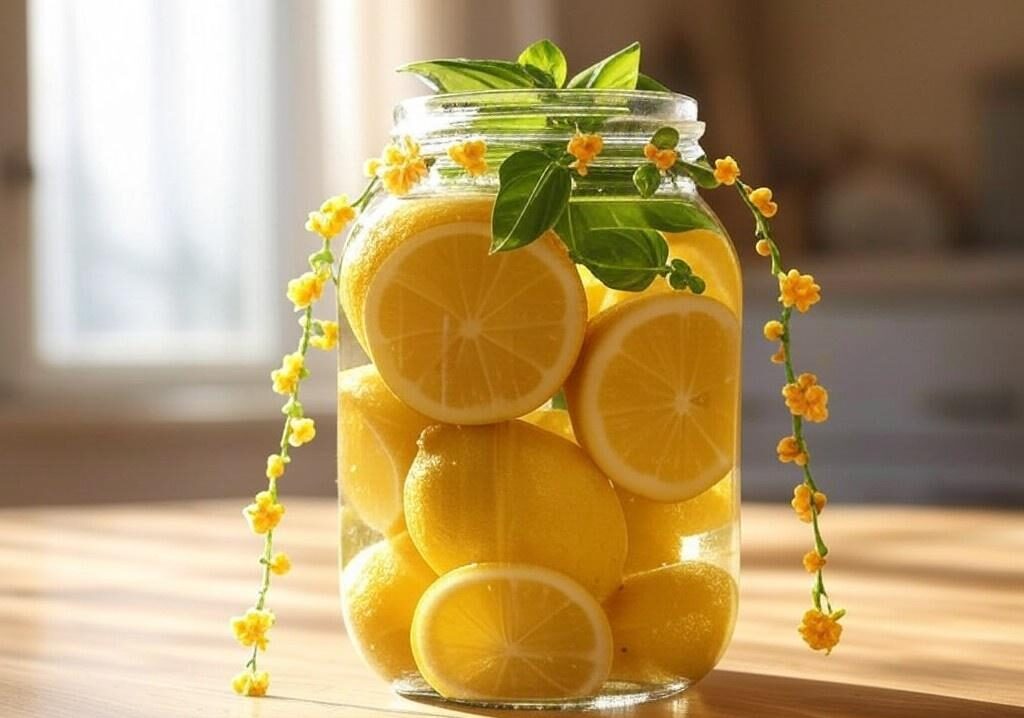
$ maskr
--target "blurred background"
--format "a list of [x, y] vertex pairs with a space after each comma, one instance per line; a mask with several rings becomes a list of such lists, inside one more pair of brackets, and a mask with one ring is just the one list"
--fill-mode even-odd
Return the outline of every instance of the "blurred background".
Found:
[[[443, 56], [514, 57], [528, 42], [547, 36], [563, 46], [575, 71], [638, 39], [646, 72], [700, 101], [707, 154], [739, 157], [749, 181], [772, 185], [782, 209], [775, 225], [788, 259], [822, 283], [824, 302], [795, 323], [797, 363], [815, 371], [831, 393], [832, 421], [810, 427], [817, 471], [833, 498], [849, 501], [1024, 506], [1024, 234], [1015, 169], [1024, 166], [1024, 3], [1017, 0], [927, 0], [819, 2], [808, 0], [293, 0], [5, 0], [0, 6], [0, 474], [6, 504], [102, 502], [249, 495], [263, 484], [264, 459], [279, 437], [278, 398], [270, 392], [268, 372], [293, 345], [297, 328], [282, 288], [301, 269], [314, 243], [302, 229], [305, 213], [327, 195], [360, 187], [360, 166], [386, 141], [392, 104], [424, 89], [391, 69], [407, 61]], [[774, 314], [777, 289], [750, 247], [750, 219], [731, 193], [711, 193], [708, 199], [724, 219], [744, 257], [746, 285], [743, 477], [745, 499], [786, 499], [793, 475], [774, 460], [774, 445], [788, 426], [778, 393], [782, 380], [759, 329]], [[289, 494], [334, 495], [333, 358], [320, 354], [304, 397], [322, 432], [289, 471]]]

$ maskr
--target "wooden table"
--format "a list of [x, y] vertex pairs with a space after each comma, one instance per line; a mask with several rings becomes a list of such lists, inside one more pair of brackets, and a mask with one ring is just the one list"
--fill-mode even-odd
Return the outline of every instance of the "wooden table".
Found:
[[[228, 630], [228, 617], [245, 609], [256, 586], [251, 558], [259, 548], [240, 516], [242, 501], [66, 508], [0, 510], [0, 717], [227, 716], [232, 718], [430, 716], [460, 715], [443, 707], [399, 699], [360, 665], [342, 631], [337, 595], [335, 508], [329, 500], [292, 500], [278, 538], [296, 562], [292, 574], [276, 582], [271, 603], [279, 618], [264, 665], [271, 671], [273, 698], [245, 699], [231, 694], [227, 681], [246, 659]], [[834, 555], [830, 582], [834, 596], [849, 610], [843, 642], [830, 658], [806, 650], [795, 631], [809, 583], [799, 564], [808, 533], [786, 507], [754, 506], [744, 508], [744, 563], [740, 619], [731, 648], [718, 670], [682, 697], [614, 714], [700, 718], [711, 716], [1024, 716], [1024, 513], [934, 509], [829, 507], [825, 524]]]

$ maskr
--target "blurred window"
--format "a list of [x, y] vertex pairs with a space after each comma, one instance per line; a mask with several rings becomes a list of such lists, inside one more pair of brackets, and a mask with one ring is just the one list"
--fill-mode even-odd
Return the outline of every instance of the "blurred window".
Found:
[[33, 236], [36, 332], [39, 354], [50, 364], [244, 363], [264, 357], [273, 334], [275, 287], [271, 272], [274, 247], [270, 239], [275, 210], [271, 188], [273, 169], [273, 8], [270, 0], [30, 0], [30, 137], [36, 183]]

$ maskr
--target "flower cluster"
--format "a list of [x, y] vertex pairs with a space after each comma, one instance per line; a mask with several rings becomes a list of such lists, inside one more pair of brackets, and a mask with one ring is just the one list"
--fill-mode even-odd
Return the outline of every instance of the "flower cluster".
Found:
[[748, 193], [748, 199], [752, 205], [756, 207], [763, 217], [768, 218], [774, 217], [778, 210], [778, 204], [772, 200], [773, 194], [772, 190], [766, 187], [760, 187]]
[[838, 621], [845, 614], [844, 610], [827, 614], [818, 609], [811, 609], [804, 614], [802, 622], [798, 630], [807, 644], [814, 650], [825, 650], [828, 654], [839, 642], [843, 628]]
[[825, 421], [829, 418], [828, 403], [829, 396], [826, 389], [818, 383], [816, 375], [809, 373], [803, 373], [794, 381], [784, 385], [781, 392], [787, 407], [794, 416], [800, 416], [809, 422], [820, 423]]
[[279, 523], [285, 512], [285, 507], [277, 501], [272, 491], [262, 491], [256, 494], [254, 501], [243, 509], [243, 513], [252, 531], [257, 534], [266, 534], [274, 529]]
[[588, 166], [603, 151], [603, 140], [599, 134], [582, 133], [577, 130], [574, 136], [568, 141], [566, 151], [576, 159], [568, 166], [576, 171], [581, 176], [585, 176], [589, 173]]
[[735, 160], [729, 155], [723, 158], [715, 160], [715, 168], [713, 173], [715, 180], [721, 184], [728, 186], [733, 186], [741, 174], [739, 166]]
[[714, 162], [714, 180], [723, 185], [735, 185], [740, 196], [754, 215], [757, 254], [770, 259], [772, 273], [779, 282], [779, 301], [782, 306], [779, 318], [768, 321], [763, 328], [763, 336], [767, 341], [779, 343], [771, 362], [783, 365], [787, 380], [780, 393], [791, 416], [792, 433], [781, 438], [776, 445], [777, 458], [781, 463], [795, 465], [803, 473], [803, 481], [794, 487], [791, 505], [799, 520], [813, 526], [814, 549], [803, 556], [802, 562], [806, 571], [815, 575], [812, 596], [814, 607], [806, 612], [798, 631], [813, 650], [831, 651], [839, 641], [843, 627], [837, 622], [846, 614], [843, 610], [833, 611], [823, 578], [828, 548], [822, 538], [818, 519], [828, 502], [826, 494], [818, 489], [811, 471], [809, 452], [803, 431], [805, 422], [820, 423], [829, 419], [828, 393], [813, 373], [795, 374], [791, 351], [791, 321], [794, 309], [803, 314], [820, 301], [821, 289], [812, 276], [793, 269], [785, 270], [768, 219], [776, 215], [779, 210], [771, 189], [764, 187], [753, 189], [740, 180], [740, 168], [733, 158], [727, 156]]
[[662, 174], [666, 173], [674, 167], [678, 159], [678, 154], [675, 149], [668, 148], [660, 149], [652, 143], [648, 142], [644, 147], [644, 155], [646, 159], [653, 163]]
[[814, 276], [807, 274], [801, 274], [797, 269], [790, 269], [788, 273], [778, 275], [780, 293], [779, 301], [786, 308], [794, 307], [802, 313], [806, 313], [812, 306], [820, 301], [820, 292], [821, 288], [814, 280]]
[[806, 523], [812, 523], [814, 517], [822, 512], [827, 503], [827, 495], [818, 491], [813, 491], [805, 484], [802, 483], [795, 486], [793, 491], [794, 497], [791, 501], [791, 505], [800, 520]]
[[463, 168], [471, 176], [475, 177], [485, 174], [488, 169], [488, 164], [485, 158], [487, 148], [484, 140], [476, 139], [454, 144], [447, 148], [447, 153], [451, 160]]
[[329, 240], [341, 232], [347, 224], [355, 218], [356, 211], [349, 201], [347, 195], [339, 195], [330, 198], [321, 204], [320, 210], [309, 213], [305, 227], [308, 231], [318, 234], [325, 240]]
[[369, 177], [379, 179], [386, 191], [399, 196], [408, 194], [428, 173], [429, 167], [425, 159], [421, 157], [419, 144], [407, 134], [398, 141], [390, 143], [384, 148], [381, 157], [368, 160], [364, 166], [365, 174]]
[[231, 624], [235, 637], [242, 646], [254, 646], [260, 650], [266, 650], [268, 639], [266, 634], [275, 621], [275, 615], [268, 611], [250, 608], [244, 615], [233, 619]]

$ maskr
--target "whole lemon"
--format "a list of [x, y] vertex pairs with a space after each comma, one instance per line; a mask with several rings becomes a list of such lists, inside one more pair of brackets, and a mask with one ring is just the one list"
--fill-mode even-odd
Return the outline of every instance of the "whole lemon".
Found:
[[604, 598], [619, 585], [627, 548], [626, 528], [621, 506], [609, 481], [578, 446], [545, 430], [517, 420], [493, 425], [467, 426], [436, 425], [425, 430], [420, 439], [420, 448], [405, 483], [404, 505], [409, 533], [428, 564], [440, 574], [465, 565], [480, 562], [503, 562], [538, 565], [559, 571], [573, 578], [599, 598]]
[[610, 679], [646, 683], [657, 683], [682, 680], [697, 681], [711, 670], [721, 657], [731, 636], [737, 609], [737, 585], [726, 571], [710, 564], [693, 561], [675, 564], [629, 577], [605, 605], [614, 638], [614, 661]]
[[346, 566], [341, 579], [342, 608], [345, 625], [353, 644], [365, 662], [386, 680], [394, 680], [417, 671], [410, 644], [410, 633], [414, 612], [420, 597], [437, 577], [418, 554], [406, 532], [384, 540], [365, 548]]

